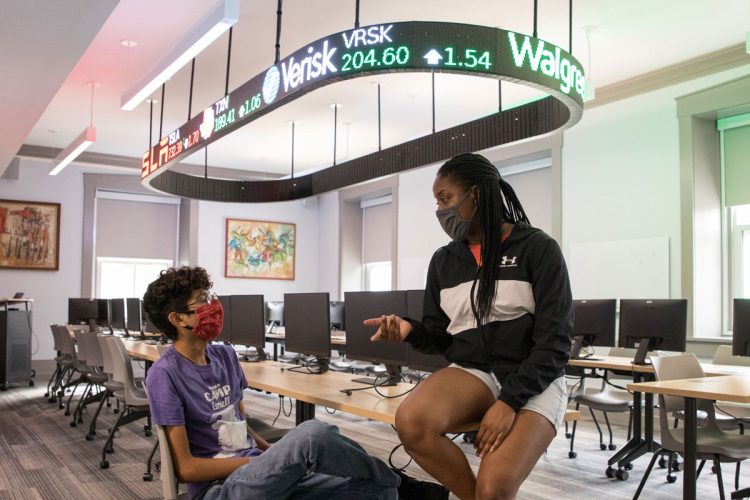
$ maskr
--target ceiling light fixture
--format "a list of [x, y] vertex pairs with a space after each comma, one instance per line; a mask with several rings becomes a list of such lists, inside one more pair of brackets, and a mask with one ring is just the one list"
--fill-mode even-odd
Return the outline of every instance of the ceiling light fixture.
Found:
[[182, 40], [174, 45], [174, 49], [148, 71], [142, 79], [121, 97], [121, 110], [131, 111], [170, 78], [181, 68], [195, 57], [238, 21], [239, 15], [239, 0], [224, 0], [190, 30]]
[[50, 168], [49, 175], [56, 175], [75, 159], [96, 140], [96, 130], [93, 126], [93, 111], [94, 89], [98, 84], [94, 82], [87, 82], [91, 89], [90, 124], [72, 143], [57, 155]]
[[588, 58], [587, 62], [588, 66], [586, 74], [586, 85], [585, 92], [583, 97], [583, 101], [587, 102], [595, 99], [595, 88], [591, 72], [591, 51], [590, 34], [594, 27], [592, 26], [586, 26], [582, 29], [584, 29], [586, 35], [587, 47]]

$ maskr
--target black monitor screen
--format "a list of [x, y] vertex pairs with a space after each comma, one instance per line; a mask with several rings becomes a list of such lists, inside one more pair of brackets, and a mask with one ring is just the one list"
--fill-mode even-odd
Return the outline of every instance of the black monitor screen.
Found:
[[312, 355], [325, 358], [330, 358], [330, 328], [329, 293], [294, 293], [284, 295], [284, 310], [285, 344], [288, 351]]
[[141, 300], [138, 298], [126, 298], [126, 328], [130, 334], [140, 332], [142, 327], [141, 310]]
[[745, 299], [735, 298], [733, 302], [733, 354], [740, 356], [750, 356], [750, 299]]
[[112, 328], [121, 330], [125, 329], [126, 325], [125, 306], [125, 300], [126, 299], [122, 298], [117, 299], [110, 299], [111, 315], [111, 324]]
[[269, 323], [273, 323], [277, 326], [284, 326], [284, 301], [267, 301], [267, 310], [266, 319]]
[[224, 312], [223, 327], [219, 337], [215, 340], [232, 343], [233, 341], [232, 305], [232, 296], [220, 295], [218, 298], [222, 306]]
[[406, 343], [378, 342], [371, 342], [370, 337], [375, 333], [376, 328], [363, 325], [364, 320], [370, 318], [378, 318], [383, 315], [395, 314], [400, 317], [406, 316], [407, 310], [406, 291], [387, 291], [383, 292], [345, 292], [346, 353], [348, 358], [369, 362], [384, 363], [394, 365], [407, 365], [408, 348]]
[[345, 330], [345, 313], [344, 315], [345, 303], [342, 301], [330, 301], [330, 314], [331, 330]]
[[573, 337], [582, 336], [584, 345], [591, 345], [607, 347], [615, 347], [616, 315], [616, 299], [604, 299], [602, 300], [573, 300], [574, 317], [574, 321], [572, 333]]
[[231, 317], [232, 338], [231, 342], [236, 345], [254, 346], [258, 349], [263, 349], [265, 345], [265, 307], [263, 299], [263, 295], [233, 295], [230, 299], [231, 315], [225, 314], [225, 324], [227, 320], [227, 317]]
[[[427, 371], [434, 371], [449, 366], [449, 361], [441, 354], [426, 354], [416, 350], [410, 345], [408, 345], [407, 365], [413, 369]], [[407, 290], [407, 317], [420, 321], [422, 321], [423, 314], [424, 294], [424, 290]]]
[[105, 327], [110, 327], [111, 318], [110, 299], [97, 299], [98, 315], [96, 323], [98, 326]]
[[620, 304], [619, 346], [633, 348], [643, 340], [649, 339], [649, 350], [657, 349], [684, 352], [686, 345], [687, 299], [622, 299]]
[[68, 317], [68, 324], [88, 324], [90, 320], [96, 320], [99, 314], [98, 303], [97, 299], [75, 298], [69, 298]]

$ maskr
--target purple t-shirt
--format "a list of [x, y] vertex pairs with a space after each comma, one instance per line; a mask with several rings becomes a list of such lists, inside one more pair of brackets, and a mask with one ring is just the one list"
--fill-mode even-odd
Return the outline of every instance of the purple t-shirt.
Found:
[[[197, 365], [186, 359], [172, 347], [162, 353], [160, 359], [149, 369], [146, 381], [152, 423], [165, 426], [185, 426], [192, 456], [205, 458], [239, 456], [254, 456], [262, 453], [250, 435], [238, 442], [236, 437], [238, 429], [245, 429], [244, 416], [239, 413], [238, 403], [242, 400], [243, 390], [248, 386], [234, 349], [230, 346], [208, 345], [205, 352], [209, 363], [205, 366]], [[191, 498], [195, 497], [208, 483], [189, 483], [188, 490]]]

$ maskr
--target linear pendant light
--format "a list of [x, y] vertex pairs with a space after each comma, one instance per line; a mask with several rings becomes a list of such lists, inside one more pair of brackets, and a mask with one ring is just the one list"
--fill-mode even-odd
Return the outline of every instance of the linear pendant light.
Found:
[[93, 124], [94, 100], [94, 90], [99, 84], [95, 82], [87, 82], [91, 89], [90, 114], [90, 122], [88, 127], [69, 145], [58, 154], [54, 160], [50, 168], [49, 175], [53, 176], [56, 175], [75, 159], [96, 140], [96, 130]]
[[121, 109], [128, 111], [132, 110], [208, 46], [238, 21], [239, 17], [239, 0], [223, 0], [205, 17], [190, 30], [183, 39], [174, 45], [174, 49], [150, 69], [139, 82], [121, 96]]
[[56, 157], [49, 172], [49, 175], [56, 175], [77, 157], [96, 140], [96, 128], [89, 126], [67, 147]]

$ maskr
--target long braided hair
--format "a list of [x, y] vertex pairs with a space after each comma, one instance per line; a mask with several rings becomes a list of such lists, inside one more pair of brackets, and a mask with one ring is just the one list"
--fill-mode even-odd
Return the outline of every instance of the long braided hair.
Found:
[[523, 223], [530, 224], [525, 212], [512, 187], [502, 179], [496, 167], [482, 155], [470, 153], [463, 153], [446, 162], [438, 171], [437, 175], [448, 178], [468, 191], [474, 187], [478, 190], [477, 208], [481, 237], [481, 263], [474, 280], [471, 292], [471, 306], [478, 326], [482, 327], [490, 317], [494, 300], [501, 256], [501, 229], [504, 221], [514, 224]]

